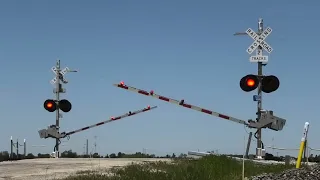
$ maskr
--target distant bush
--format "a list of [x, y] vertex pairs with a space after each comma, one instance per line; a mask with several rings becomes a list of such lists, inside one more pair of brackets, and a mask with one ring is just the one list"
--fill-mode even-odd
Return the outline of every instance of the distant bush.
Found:
[[7, 151], [3, 151], [1, 152], [0, 153], [0, 162], [4, 161], [8, 161], [10, 158], [10, 156], [8, 152]]

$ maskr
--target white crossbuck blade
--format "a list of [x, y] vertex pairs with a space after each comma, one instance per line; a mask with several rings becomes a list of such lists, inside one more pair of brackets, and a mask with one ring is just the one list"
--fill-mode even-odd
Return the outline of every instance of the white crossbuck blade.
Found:
[[259, 35], [250, 28], [248, 28], [246, 32], [254, 41], [247, 49], [247, 53], [252, 54], [253, 51], [256, 50], [259, 45], [269, 53], [270, 53], [274, 50], [273, 49], [265, 40], [272, 32], [272, 29], [269, 27], [268, 27]]
[[[64, 69], [60, 71], [60, 74], [63, 76], [68, 72], [69, 72], [70, 69], [67, 67], [64, 68]], [[57, 80], [55, 76], [50, 82], [52, 85], [56, 84]], [[54, 66], [50, 69], [56, 74], [57, 74], [57, 70], [55, 66]], [[69, 82], [63, 77], [63, 82], [64, 84], [65, 82], [65, 84]]]

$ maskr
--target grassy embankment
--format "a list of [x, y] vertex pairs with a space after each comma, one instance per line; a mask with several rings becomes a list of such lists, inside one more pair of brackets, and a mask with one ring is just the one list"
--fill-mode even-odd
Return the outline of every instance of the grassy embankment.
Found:
[[[197, 160], [183, 159], [175, 160], [173, 162], [151, 162], [140, 164], [134, 164], [120, 168], [114, 168], [107, 171], [109, 175], [87, 171], [88, 172], [79, 172], [78, 175], [66, 178], [63, 180], [242, 180], [242, 162], [223, 156], [208, 156]], [[248, 177], [264, 173], [277, 173], [289, 168], [293, 168], [295, 166], [275, 165], [260, 165], [250, 161], [245, 161], [245, 177]]]

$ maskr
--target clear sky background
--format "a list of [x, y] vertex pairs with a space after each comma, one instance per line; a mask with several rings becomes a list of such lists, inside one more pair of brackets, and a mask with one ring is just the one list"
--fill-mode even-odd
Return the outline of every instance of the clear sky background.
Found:
[[[147, 90], [153, 89], [155, 93], [178, 99], [185, 99], [187, 103], [196, 105], [245, 120], [256, 117], [256, 103], [251, 99], [255, 92], [245, 93], [239, 88], [239, 81], [244, 75], [257, 72], [257, 64], [250, 62], [246, 49], [253, 41], [249, 36], [232, 36], [236, 32], [243, 32], [249, 27], [257, 31], [258, 17], [264, 18], [265, 27], [269, 26], [274, 30], [266, 41], [275, 49], [269, 56], [269, 63], [264, 69], [264, 73], [278, 76], [281, 86], [276, 92], [264, 95], [264, 108], [273, 110], [276, 115], [287, 119], [287, 124], [283, 131], [277, 132], [269, 130], [263, 130], [263, 144], [289, 148], [298, 148], [305, 120], [310, 122], [309, 140], [312, 147], [319, 148], [320, 124], [318, 115], [320, 98], [317, 92], [319, 88], [319, 45], [319, 0], [302, 1], [298, 0], [289, 0], [261, 2], [251, 0], [243, 1], [232, 0], [216, 1], [209, 0], [193, 1], [186, 0], [162, 1], [137, 0], [109, 1], [98, 0], [90, 2], [81, 0], [59, 1], [33, 1], [1, 1], [0, 6], [0, 21], [1, 103], [0, 150], [10, 150], [10, 136], [22, 142], [25, 137], [28, 143], [28, 151], [35, 153], [49, 153], [53, 151], [54, 139], [40, 139], [37, 131], [55, 123], [55, 113], [49, 113], [43, 107], [43, 103], [47, 98], [54, 98], [53, 87], [49, 82], [54, 76], [50, 69], [55, 65], [57, 58], [61, 59], [62, 67], [67, 66], [80, 72], [65, 75], [69, 82], [66, 86], [68, 92], [62, 96], [71, 101], [74, 108], [61, 119], [61, 131], [69, 131], [99, 122], [108, 118], [143, 108], [148, 105], [159, 105], [155, 110], [72, 135], [68, 142], [63, 142], [62, 150], [71, 149], [83, 154], [85, 141], [89, 138], [90, 152], [96, 135], [97, 151], [102, 154], [122, 151], [128, 153], [139, 151], [146, 147], [148, 153], [164, 154], [186, 152], [190, 150], [217, 150], [222, 153], [242, 153], [244, 149], [244, 137], [248, 135], [242, 125], [183, 108], [161, 101], [116, 88], [111, 84], [123, 81], [128, 85]], [[255, 153], [256, 141], [251, 147], [251, 153]], [[45, 147], [34, 147], [30, 145], [44, 145]]]

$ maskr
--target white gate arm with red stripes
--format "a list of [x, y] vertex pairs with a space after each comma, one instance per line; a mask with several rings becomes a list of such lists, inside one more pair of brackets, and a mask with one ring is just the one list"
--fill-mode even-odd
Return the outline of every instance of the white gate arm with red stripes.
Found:
[[130, 111], [127, 113], [120, 116], [114, 117], [112, 117], [108, 120], [100, 122], [96, 124], [94, 124], [90, 126], [89, 126], [76, 130], [66, 133], [65, 133], [64, 137], [67, 136], [71, 135], [75, 133], [81, 132], [82, 131], [87, 130], [91, 128], [105, 124], [118, 120], [141, 113], [157, 108], [157, 106], [153, 106], [153, 107], [148, 106], [148, 107], [143, 109], [132, 112]]
[[118, 120], [131, 116], [141, 113], [149, 111], [154, 109], [158, 107], [156, 106], [152, 106], [154, 107], [147, 106], [147, 107], [140, 110], [134, 111], [133, 112], [129, 111], [129, 112], [120, 116], [114, 117], [112, 117], [108, 120], [97, 123], [83, 128], [66, 133], [66, 132], [59, 133], [57, 127], [54, 125], [52, 125], [46, 129], [39, 130], [39, 134], [40, 138], [45, 138], [45, 139], [49, 137], [54, 138], [63, 138], [68, 137], [73, 134], [95, 127], [112, 122]]
[[174, 99], [163, 96], [156, 94], [152, 91], [148, 92], [144, 90], [129, 86], [124, 84], [124, 82], [120, 82], [119, 84], [114, 84], [114, 86], [130, 91], [147, 96], [148, 96], [165, 101], [171, 103], [187, 108], [191, 109], [207, 114], [221, 118], [231, 121], [239, 123], [244, 125], [248, 125], [250, 124], [243, 120], [242, 120], [232, 117], [222, 114], [206, 109], [200, 107], [185, 103], [184, 100], [179, 101]]

